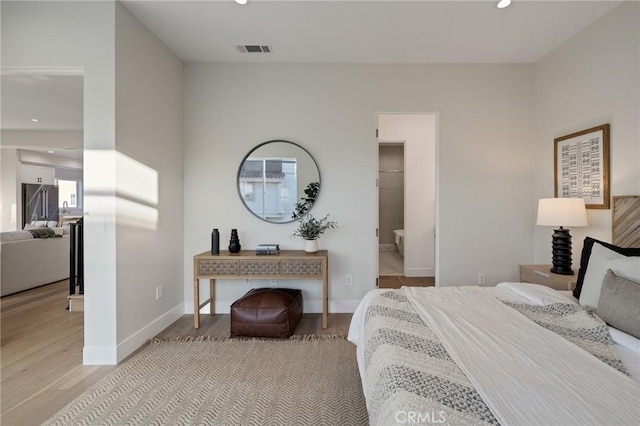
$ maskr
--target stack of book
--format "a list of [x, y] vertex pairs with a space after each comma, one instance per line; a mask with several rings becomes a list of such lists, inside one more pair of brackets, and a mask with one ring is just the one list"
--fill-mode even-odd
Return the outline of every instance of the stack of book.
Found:
[[280, 251], [279, 244], [259, 244], [256, 248], [256, 255], [276, 255], [280, 253]]

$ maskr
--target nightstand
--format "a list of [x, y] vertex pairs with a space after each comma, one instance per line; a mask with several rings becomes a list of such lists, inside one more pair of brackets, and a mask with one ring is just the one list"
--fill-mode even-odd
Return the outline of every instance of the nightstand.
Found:
[[520, 265], [520, 279], [522, 282], [538, 284], [547, 286], [557, 290], [573, 290], [576, 284], [577, 277], [577, 273], [574, 269], [574, 275], [561, 275], [550, 272], [552, 265]]

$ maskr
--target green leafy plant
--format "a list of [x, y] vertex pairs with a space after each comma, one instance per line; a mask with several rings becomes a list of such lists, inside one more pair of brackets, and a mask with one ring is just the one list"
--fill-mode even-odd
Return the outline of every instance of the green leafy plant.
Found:
[[319, 182], [312, 182], [307, 185], [304, 191], [307, 196], [300, 199], [302, 200], [296, 203], [292, 218], [297, 219], [305, 215], [311, 208], [313, 204], [316, 200], [319, 192], [320, 186]]
[[332, 229], [337, 226], [337, 222], [331, 221], [328, 220], [328, 214], [324, 217], [320, 219], [315, 219], [309, 212], [299, 220], [298, 227], [292, 235], [292, 237], [301, 237], [306, 240], [315, 240], [328, 229]]

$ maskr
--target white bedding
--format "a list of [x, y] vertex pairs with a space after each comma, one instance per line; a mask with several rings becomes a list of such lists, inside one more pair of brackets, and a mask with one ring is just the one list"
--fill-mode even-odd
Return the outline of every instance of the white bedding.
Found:
[[[405, 293], [422, 319], [438, 337], [452, 357], [471, 381], [501, 425], [515, 425], [526, 419], [533, 424], [610, 424], [640, 423], [636, 404], [640, 399], [640, 389], [630, 378], [554, 332], [542, 327], [479, 287], [456, 287], [438, 288], [406, 287]], [[536, 294], [543, 305], [557, 303], [561, 297], [540, 292]], [[508, 288], [521, 296], [524, 289], [517, 283]], [[582, 310], [581, 324], [589, 324], [593, 319]], [[598, 410], [589, 409], [593, 401], [598, 401]]]
[[[493, 288], [482, 288], [481, 292], [514, 302], [541, 305], [557, 302], [568, 303], [576, 303], [575, 299], [568, 293], [559, 292], [545, 287], [531, 284], [513, 283], [505, 283]], [[636, 383], [640, 383], [640, 340], [614, 329], [611, 334], [616, 344], [616, 349], [627, 370]], [[361, 339], [365, 311], [370, 300], [385, 290], [374, 290], [366, 295], [352, 318], [349, 334], [349, 340], [358, 345], [357, 355], [361, 376], [363, 380], [363, 386], [367, 386], [364, 382], [365, 375], [363, 369], [363, 348], [358, 344]], [[579, 352], [583, 350], [576, 347]]]

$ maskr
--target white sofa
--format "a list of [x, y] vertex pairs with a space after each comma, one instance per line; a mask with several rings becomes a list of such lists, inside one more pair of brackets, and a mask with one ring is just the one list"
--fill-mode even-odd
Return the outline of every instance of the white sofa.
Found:
[[0, 273], [1, 277], [0, 286], [0, 297], [69, 278], [70, 244], [70, 238], [68, 234], [58, 238], [35, 239], [29, 231], [0, 232]]

